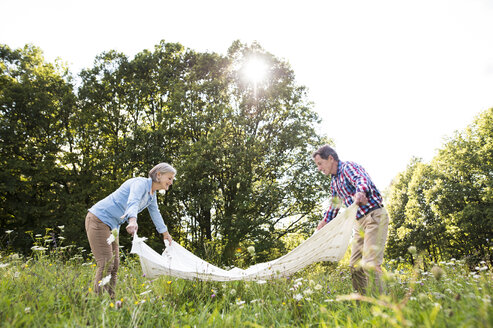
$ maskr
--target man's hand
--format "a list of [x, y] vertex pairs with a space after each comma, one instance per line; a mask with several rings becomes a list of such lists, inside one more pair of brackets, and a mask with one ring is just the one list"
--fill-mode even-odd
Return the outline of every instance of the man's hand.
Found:
[[138, 228], [137, 222], [136, 218], [131, 218], [127, 221], [129, 221], [128, 226], [127, 224], [126, 230], [130, 235], [134, 235], [137, 232]]
[[322, 219], [319, 223], [317, 227], [317, 230], [319, 230], [323, 228], [327, 223], [325, 220], [326, 219]]
[[366, 196], [363, 192], [357, 192], [353, 198], [354, 202], [359, 206], [366, 205], [368, 204], [368, 200]]
[[171, 246], [172, 242], [172, 238], [167, 230], [166, 232], [162, 233], [164, 242], [168, 241], [169, 242], [169, 246]]

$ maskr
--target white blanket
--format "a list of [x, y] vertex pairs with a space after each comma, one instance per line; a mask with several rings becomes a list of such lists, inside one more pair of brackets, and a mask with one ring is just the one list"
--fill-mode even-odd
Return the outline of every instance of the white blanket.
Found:
[[234, 268], [230, 270], [224, 270], [201, 259], [188, 251], [175, 241], [161, 255], [156, 252], [145, 243], [145, 238], [134, 237], [131, 252], [139, 255], [143, 272], [147, 277], [152, 278], [162, 275], [166, 275], [189, 279], [196, 279], [212, 281], [251, 280], [261, 280], [289, 276], [308, 265], [320, 261], [339, 261], [344, 256], [350, 241], [358, 207], [354, 204], [348, 208], [340, 211], [335, 218], [293, 250], [280, 258], [267, 262], [257, 264], [245, 269]]

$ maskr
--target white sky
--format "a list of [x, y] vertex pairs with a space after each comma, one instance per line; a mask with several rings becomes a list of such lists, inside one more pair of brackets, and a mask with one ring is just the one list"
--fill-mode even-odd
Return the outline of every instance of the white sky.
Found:
[[131, 56], [145, 49], [151, 49], [161, 40], [180, 43], [188, 48], [224, 54], [236, 38], [245, 43], [257, 41], [268, 51], [290, 63], [300, 84], [307, 86], [316, 111], [322, 116], [323, 124], [320, 131], [335, 140], [335, 147], [341, 159], [356, 161], [365, 167], [381, 190], [387, 187], [394, 176], [405, 169], [413, 155], [429, 161], [443, 144], [444, 138], [466, 127], [477, 114], [493, 106], [493, 0], [324, 0], [284, 1], [264, 0], [237, 1], [208, 0], [138, 1], [0, 0], [0, 42], [16, 49], [30, 42], [41, 48], [50, 62], [58, 57], [67, 62], [74, 73], [91, 66], [96, 55], [114, 49]]

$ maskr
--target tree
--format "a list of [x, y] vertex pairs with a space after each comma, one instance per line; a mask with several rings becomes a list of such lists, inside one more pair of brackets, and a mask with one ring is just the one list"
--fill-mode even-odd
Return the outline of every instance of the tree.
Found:
[[491, 255], [493, 231], [493, 131], [493, 109], [489, 109], [480, 115], [463, 132], [456, 132], [455, 136], [448, 141], [433, 161], [432, 164], [439, 175], [429, 196], [435, 200], [432, 205], [433, 211], [447, 222], [447, 230], [451, 236], [449, 252], [451, 256], [471, 258], [471, 263], [475, 263], [482, 259], [492, 259]]
[[[234, 41], [226, 56], [210, 53], [198, 53], [179, 44], [161, 41], [152, 51], [144, 50], [131, 59], [121, 53], [109, 51], [97, 56], [93, 67], [83, 70], [80, 75], [80, 85], [76, 94], [68, 77], [36, 57], [5, 50], [2, 80], [2, 148], [2, 159], [7, 165], [2, 173], [6, 181], [1, 188], [2, 201], [6, 204], [1, 215], [10, 219], [9, 224], [32, 215], [37, 219], [36, 227], [53, 223], [64, 224], [57, 219], [50, 221], [48, 213], [65, 221], [76, 243], [87, 246], [82, 221], [87, 209], [132, 176], [146, 176], [149, 169], [159, 162], [167, 161], [178, 169], [177, 180], [166, 197], [158, 197], [160, 209], [173, 236], [203, 256], [211, 246], [217, 251], [222, 262], [231, 262], [238, 247], [255, 245], [259, 260], [268, 258], [273, 248], [283, 249], [282, 237], [290, 232], [311, 228], [318, 219], [317, 207], [330, 181], [315, 173], [310, 154], [320, 145], [329, 142], [314, 131], [319, 119], [308, 101], [305, 88], [296, 84], [294, 73], [288, 65], [256, 44], [249, 46]], [[242, 78], [241, 69], [250, 57], [262, 58], [269, 73], [264, 81], [249, 81]], [[45, 212], [26, 213], [34, 209], [18, 201], [19, 197], [29, 198], [35, 187], [39, 195], [39, 207], [44, 207]], [[149, 241], [155, 247], [162, 243], [150, 224], [141, 224], [138, 232], [151, 237]], [[37, 179], [47, 185], [26, 183], [23, 176], [15, 180], [16, 172], [25, 172], [24, 166], [35, 169], [28, 179]], [[7, 158], [13, 151], [19, 158], [29, 150], [37, 159], [23, 158], [14, 162]], [[22, 146], [23, 137], [9, 136], [11, 125], [23, 136], [36, 136]], [[18, 120], [20, 114], [40, 124], [29, 124], [29, 119]], [[27, 102], [32, 93], [41, 101]], [[31, 86], [41, 84], [46, 88], [35, 89]], [[146, 220], [148, 215], [144, 212], [138, 218]]]
[[414, 170], [412, 178], [408, 186], [408, 194], [409, 198], [405, 208], [407, 232], [407, 238], [411, 241], [411, 245], [416, 246], [418, 250], [427, 252], [433, 261], [438, 261], [444, 257], [444, 248], [449, 244], [444, 242], [448, 237], [444, 220], [434, 213], [431, 206], [434, 201], [430, 196], [430, 190], [435, 186], [436, 174], [432, 166], [428, 164], [418, 163]]
[[420, 250], [428, 252], [434, 261], [452, 258], [467, 258], [473, 266], [482, 260], [491, 260], [493, 221], [492, 210], [493, 206], [493, 175], [493, 109], [489, 109], [480, 115], [464, 131], [458, 132], [448, 140], [430, 164], [424, 164], [419, 161], [413, 160], [406, 171], [401, 174], [391, 188], [388, 201], [388, 207], [392, 221], [389, 232], [388, 252], [392, 257], [405, 256], [407, 247], [414, 245]]
[[386, 249], [387, 254], [392, 258], [396, 258], [400, 257], [405, 258], [410, 255], [407, 251], [407, 248], [412, 245], [412, 240], [409, 236], [411, 229], [406, 218], [406, 208], [409, 202], [409, 185], [413, 177], [415, 171], [418, 165], [422, 164], [421, 159], [417, 158], [412, 158], [405, 171], [398, 174], [393, 180], [389, 190], [386, 202], [386, 207], [388, 211], [390, 218], [388, 238]]
[[0, 45], [0, 202], [0, 228], [5, 229], [12, 229], [21, 234], [21, 238], [17, 239], [19, 247], [27, 247], [28, 243], [22, 234], [24, 231], [65, 224], [65, 214], [70, 202], [67, 196], [70, 191], [68, 175], [61, 162], [62, 154], [71, 147], [74, 137], [70, 128], [70, 123], [75, 103], [75, 97], [72, 91], [71, 77], [64, 67], [46, 63], [40, 49], [28, 44], [22, 49], [12, 50], [8, 46]]
[[[218, 123], [207, 130], [213, 132], [204, 134], [193, 144], [201, 146], [194, 149], [196, 156], [204, 166], [200, 171], [203, 176], [202, 185], [216, 190], [210, 192], [217, 198], [210, 208], [206, 207], [204, 213], [209, 213], [215, 237], [220, 240], [223, 251], [222, 261], [227, 262], [233, 259], [235, 251], [242, 242], [254, 244], [259, 252], [280, 244], [281, 236], [300, 227], [299, 223], [311, 217], [321, 194], [315, 187], [321, 183], [319, 177], [310, 173], [310, 154], [323, 140], [315, 133], [314, 126], [318, 121], [317, 115], [310, 109], [310, 105], [307, 101], [305, 89], [295, 84], [294, 74], [287, 64], [280, 61], [256, 44], [247, 46], [235, 41], [228, 51], [228, 62], [227, 89], [222, 91], [229, 95], [220, 108], [224, 113], [214, 121]], [[261, 85], [253, 85], [243, 80], [241, 74], [242, 63], [253, 56], [262, 58], [267, 64], [269, 78]], [[287, 218], [293, 219], [292, 224], [282, 231], [276, 229], [276, 224]]]

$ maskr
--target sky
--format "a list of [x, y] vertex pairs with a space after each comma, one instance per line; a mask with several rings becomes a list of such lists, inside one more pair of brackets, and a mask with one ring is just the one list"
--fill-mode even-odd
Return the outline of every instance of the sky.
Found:
[[81, 1], [59, 0], [0, 0], [0, 43], [16, 49], [30, 42], [42, 49], [48, 62], [58, 58], [67, 63], [73, 73], [91, 67], [96, 56], [104, 51], [117, 50], [131, 57], [145, 49], [151, 50], [162, 40], [179, 43], [194, 50], [225, 54], [234, 40], [249, 44], [256, 41], [267, 51], [288, 62], [295, 73], [298, 84], [307, 86], [309, 99], [322, 120], [318, 132], [332, 138], [340, 159], [354, 161], [364, 166], [380, 190], [386, 189], [398, 172], [403, 172], [413, 156], [429, 162], [448, 138], [471, 123], [478, 114], [493, 106], [493, 0], [305, 0], [301, 1], [253, 0], [245, 1], [223, 0], [145, 0], [137, 1], [91, 0]]

